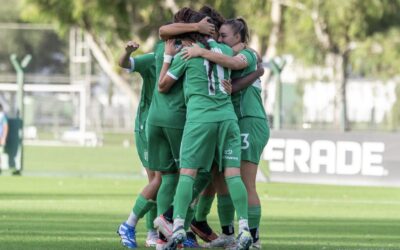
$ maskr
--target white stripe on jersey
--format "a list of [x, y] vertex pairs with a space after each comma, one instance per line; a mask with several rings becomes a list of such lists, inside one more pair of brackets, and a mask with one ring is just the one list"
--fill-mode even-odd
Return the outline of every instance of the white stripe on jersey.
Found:
[[259, 78], [255, 80], [252, 85], [253, 86], [261, 90], [262, 90], [261, 81]]
[[174, 75], [169, 71], [167, 73], [168, 77], [169, 76], [175, 80], [179, 80], [177, 79], [179, 78]]

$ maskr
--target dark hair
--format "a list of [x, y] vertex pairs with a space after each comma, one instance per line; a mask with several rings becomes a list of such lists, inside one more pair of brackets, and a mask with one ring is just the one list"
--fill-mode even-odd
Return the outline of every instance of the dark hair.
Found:
[[241, 42], [245, 43], [247, 44], [249, 40], [249, 34], [248, 27], [246, 21], [241, 17], [237, 17], [239, 18], [231, 19], [227, 20], [224, 24], [225, 25], [230, 25], [232, 28], [234, 32], [234, 34], [238, 34], [239, 33], [241, 38]]
[[[201, 34], [197, 32], [192, 32], [194, 33], [188, 33], [188, 37], [193, 40], [199, 42], [204, 45], [204, 47], [208, 50], [212, 49], [211, 48], [205, 36], [206, 35]], [[190, 18], [189, 22], [195, 23], [201, 21], [204, 17], [205, 19], [206, 15], [202, 13], [196, 13]], [[209, 61], [208, 77], [211, 82], [212, 77], [212, 73], [215, 63], [211, 61]], [[215, 25], [216, 25], [213, 19], [207, 21], [211, 23]], [[209, 88], [213, 88], [211, 84]], [[214, 89], [210, 89], [213, 91], [214, 91]]]
[[[207, 41], [206, 37], [202, 34], [197, 32], [190, 32], [182, 34], [172, 37], [175, 39], [188, 39], [195, 42], [200, 42], [206, 49], [210, 50], [211, 48]], [[197, 12], [194, 11], [190, 16], [186, 16], [184, 17], [188, 19], [182, 20], [186, 23], [196, 23], [200, 21], [204, 18], [206, 17], [206, 15], [201, 13]], [[212, 71], [215, 64], [216, 63], [214, 63], [210, 61], [208, 73], [208, 77], [211, 82]], [[214, 24], [215, 25], [212, 20], [208, 20], [209, 22]]]
[[199, 11], [199, 13], [203, 14], [209, 17], [213, 20], [214, 24], [218, 30], [224, 24], [226, 20], [220, 13], [210, 6], [208, 5], [204, 5]]
[[174, 23], [187, 22], [194, 13], [198, 13], [192, 9], [188, 7], [184, 7], [174, 14], [173, 21]]
[[0, 111], [3, 111], [3, 107], [1, 103], [0, 104]]

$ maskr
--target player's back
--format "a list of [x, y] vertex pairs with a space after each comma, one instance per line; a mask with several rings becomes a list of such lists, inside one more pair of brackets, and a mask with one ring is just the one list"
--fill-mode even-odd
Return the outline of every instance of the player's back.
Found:
[[[222, 79], [230, 79], [230, 69], [224, 68], [222, 66], [214, 64], [211, 75], [209, 75], [210, 62], [203, 58], [198, 57], [188, 60], [187, 65], [184, 82], [184, 93], [188, 111], [187, 114], [187, 121], [206, 122], [214, 122], [232, 119], [236, 119], [230, 97], [224, 88], [221, 83]], [[212, 51], [226, 55], [231, 56], [233, 53], [231, 48], [225, 45], [217, 43], [215, 40], [210, 39], [208, 42]], [[198, 43], [201, 47], [205, 47], [202, 44]]]
[[[170, 91], [166, 94], [159, 92], [155, 86], [155, 88], [149, 113], [148, 119], [148, 123], [154, 125], [163, 127], [176, 128], [183, 128], [186, 118], [186, 107], [184, 101], [183, 91], [182, 88], [183, 82], [180, 78], [175, 85], [171, 87]], [[165, 48], [165, 42], [160, 42], [156, 47], [155, 51], [156, 69], [156, 79], [159, 79], [159, 75], [163, 64], [163, 56]], [[158, 86], [158, 80], [155, 85]]]

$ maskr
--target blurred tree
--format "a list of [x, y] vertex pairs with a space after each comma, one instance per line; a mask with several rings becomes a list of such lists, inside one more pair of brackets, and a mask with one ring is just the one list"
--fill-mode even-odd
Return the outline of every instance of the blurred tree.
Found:
[[146, 0], [128, 1], [124, 0], [110, 1], [84, 0], [69, 1], [47, 0], [25, 0], [22, 15], [24, 19], [29, 21], [55, 24], [59, 32], [65, 35], [71, 27], [78, 27], [84, 30], [90, 43], [92, 52], [105, 72], [116, 85], [125, 92], [134, 100], [135, 97], [129, 83], [118, 75], [116, 64], [117, 58], [127, 40], [134, 39], [147, 42], [142, 44], [145, 50], [149, 50], [156, 41], [157, 33], [159, 26], [163, 24], [172, 17], [172, 13], [168, 7], [155, 0]]
[[[370, 0], [366, 1], [354, 0], [325, 1], [315, 0], [310, 0], [299, 2], [287, 0], [281, 0], [282, 4], [289, 7], [284, 17], [285, 43], [285, 48], [293, 48], [296, 55], [314, 62], [321, 62], [323, 59], [334, 71], [334, 80], [337, 84], [335, 105], [336, 109], [335, 119], [337, 124], [342, 130], [346, 131], [350, 129], [347, 117], [346, 94], [346, 85], [351, 66], [355, 62], [350, 55], [366, 41], [379, 44], [379, 36], [387, 36], [389, 30], [393, 27], [397, 27], [400, 20], [400, 0]], [[372, 65], [364, 67], [378, 69], [382, 61], [378, 60]], [[385, 62], [390, 59], [390, 55], [381, 55], [385, 57]]]
[[349, 74], [391, 76], [397, 73], [400, 64], [399, 34], [398, 24], [400, 20], [400, 0], [344, 0], [332, 1], [310, 0], [234, 0], [230, 1], [218, 0], [200, 0], [196, 1], [182, 0], [137, 0], [133, 1], [123, 0], [108, 1], [92, 0], [59, 1], [55, 0], [24, 0], [23, 17], [27, 20], [38, 22], [50, 22], [56, 25], [60, 31], [65, 33], [71, 26], [83, 28], [93, 42], [97, 56], [102, 58], [103, 68], [113, 69], [107, 74], [123, 89], [131, 91], [128, 83], [117, 75], [116, 59], [127, 40], [134, 39], [142, 41], [142, 48], [148, 52], [156, 40], [159, 26], [170, 20], [173, 13], [183, 6], [189, 6], [197, 9], [206, 4], [211, 5], [228, 18], [243, 16], [248, 22], [256, 48], [269, 59], [284, 52], [293, 54], [304, 61], [314, 64], [326, 63], [334, 70], [334, 80], [337, 85], [335, 106], [337, 111], [335, 117], [337, 126], [345, 130], [350, 129], [347, 117], [346, 100], [346, 84]]
[[45, 27], [41, 29], [28, 25], [24, 24], [20, 17], [21, 5], [21, 1], [17, 0], [15, 1], [3, 1], [0, 10], [0, 39], [1, 43], [0, 50], [0, 70], [1, 74], [7, 74], [14, 73], [14, 69], [10, 61], [10, 53], [16, 53], [19, 58], [20, 58], [27, 54], [31, 54], [33, 57], [33, 63], [31, 63], [27, 69], [27, 72], [32, 73], [48, 74], [46, 73], [59, 74], [68, 72], [66, 57], [63, 56], [65, 46], [65, 42], [58, 38], [57, 34], [52, 30]]

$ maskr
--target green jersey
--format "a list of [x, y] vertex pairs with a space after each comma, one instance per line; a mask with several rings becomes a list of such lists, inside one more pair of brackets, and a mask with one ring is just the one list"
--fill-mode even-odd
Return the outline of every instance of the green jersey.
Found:
[[155, 58], [154, 53], [150, 53], [130, 58], [131, 66], [130, 72], [138, 72], [142, 78], [143, 82], [141, 92], [141, 96], [137, 111], [135, 122], [135, 131], [139, 131], [144, 129], [150, 106], [154, 89], [156, 79], [156, 75]]
[[[240, 119], [244, 117], [251, 117], [266, 118], [266, 116], [262, 101], [261, 94], [261, 82], [258, 78], [253, 84], [246, 88], [236, 93], [232, 94], [232, 102], [234, 106], [236, 115]], [[252, 51], [248, 49], [243, 50], [238, 53], [242, 55], [246, 58], [248, 65], [245, 69], [240, 70], [232, 71], [232, 79], [239, 78], [247, 75], [257, 70], [257, 58], [256, 54]]]
[[[148, 123], [156, 126], [172, 128], [183, 129], [186, 119], [186, 109], [183, 92], [183, 80], [180, 79], [172, 86], [168, 93], [160, 93], [157, 88], [154, 91], [153, 97], [148, 117]], [[165, 46], [165, 42], [160, 42], [156, 47], [155, 51], [156, 69], [156, 82], [158, 87], [158, 81], [160, 72], [163, 65], [163, 57]]]
[[[219, 65], [214, 65], [210, 79], [208, 75], [210, 65], [209, 61], [201, 57], [193, 58], [187, 61], [181, 58], [181, 53], [178, 53], [174, 58], [174, 59], [167, 74], [174, 79], [178, 79], [182, 76], [184, 76], [184, 92], [187, 109], [187, 122], [198, 122], [202, 123], [223, 121], [232, 119], [237, 120], [230, 97], [221, 84], [221, 79], [230, 79], [230, 70]], [[211, 39], [208, 41], [212, 51], [227, 55], [232, 56], [233, 52], [231, 48]], [[204, 47], [200, 42], [198, 45]]]

